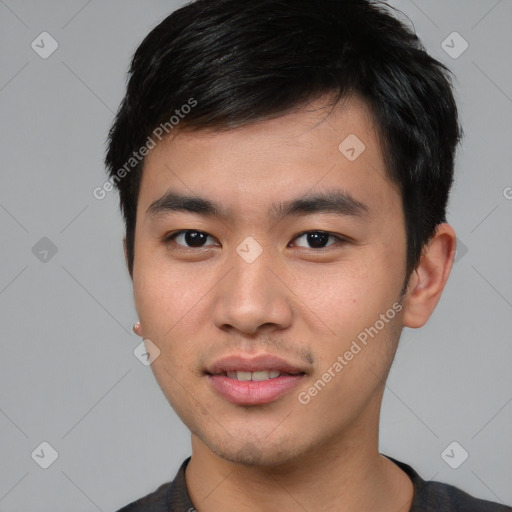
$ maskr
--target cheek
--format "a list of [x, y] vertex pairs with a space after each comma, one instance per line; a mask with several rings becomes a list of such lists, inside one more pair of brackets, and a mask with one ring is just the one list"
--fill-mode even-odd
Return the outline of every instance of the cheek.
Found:
[[211, 285], [207, 275], [198, 268], [192, 273], [183, 271], [183, 266], [177, 265], [170, 266], [168, 262], [160, 262], [156, 259], [148, 260], [146, 265], [142, 257], [134, 270], [134, 295], [135, 305], [143, 330], [144, 336], [149, 338], [160, 346], [165, 347], [167, 351], [191, 350], [198, 337], [194, 335], [194, 331], [199, 325], [199, 318], [204, 318], [205, 313], [202, 309], [206, 303], [205, 296]]
[[291, 289], [300, 299], [299, 303], [306, 314], [309, 309], [325, 324], [323, 330], [335, 337], [344, 339], [348, 336], [356, 335], [357, 331], [376, 321], [393, 303], [395, 299], [395, 292], [399, 287], [392, 272], [388, 271], [386, 262], [381, 258], [372, 256], [369, 250], [360, 252], [358, 257], [330, 266], [323, 265], [304, 267], [295, 271], [296, 278], [292, 282]]
[[134, 295], [136, 307], [142, 327], [144, 338], [150, 339], [159, 349], [161, 353], [150, 366], [159, 385], [173, 408], [182, 411], [188, 411], [191, 406], [187, 402], [187, 394], [181, 382], [191, 382], [195, 376], [197, 355], [201, 348], [200, 344], [201, 337], [197, 333], [199, 308], [202, 288], [199, 281], [194, 281], [194, 286], [190, 286], [190, 277], [166, 265], [158, 265], [154, 259], [149, 265], [142, 265], [142, 258], [136, 271], [139, 277], [134, 280]]

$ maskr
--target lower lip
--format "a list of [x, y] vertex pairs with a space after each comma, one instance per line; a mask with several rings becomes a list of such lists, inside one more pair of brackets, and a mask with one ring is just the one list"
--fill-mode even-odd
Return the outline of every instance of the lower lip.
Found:
[[208, 379], [213, 388], [224, 398], [230, 402], [240, 405], [252, 405], [263, 404], [272, 402], [287, 393], [299, 384], [305, 375], [287, 375], [262, 381], [242, 381], [229, 378], [223, 375], [209, 375]]

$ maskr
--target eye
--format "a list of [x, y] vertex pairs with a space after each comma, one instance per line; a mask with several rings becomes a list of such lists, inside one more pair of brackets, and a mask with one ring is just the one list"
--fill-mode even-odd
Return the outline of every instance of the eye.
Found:
[[202, 248], [206, 247], [205, 243], [208, 238], [213, 238], [213, 237], [204, 232], [193, 230], [182, 230], [170, 235], [166, 236], [164, 240], [165, 244], [175, 242], [178, 246], [188, 248]]
[[[206, 243], [209, 237], [214, 241], [214, 237], [205, 232], [194, 230], [183, 230], [167, 235], [164, 240], [165, 245], [173, 243], [180, 247], [187, 249], [202, 248], [209, 247]], [[347, 238], [322, 231], [309, 231], [298, 234], [293, 241], [303, 239], [303, 243], [296, 244], [299, 246], [314, 249], [324, 249], [333, 245], [348, 242]], [[328, 243], [331, 238], [332, 242]]]
[[[309, 231], [300, 234], [293, 240], [298, 240], [305, 237], [305, 243], [311, 245], [312, 247], [305, 245], [297, 244], [301, 247], [311, 248], [318, 249], [322, 249], [334, 245], [337, 240], [340, 244], [348, 241], [341, 236], [337, 236], [327, 232], [321, 231]], [[330, 238], [335, 240], [333, 243], [327, 244]]]

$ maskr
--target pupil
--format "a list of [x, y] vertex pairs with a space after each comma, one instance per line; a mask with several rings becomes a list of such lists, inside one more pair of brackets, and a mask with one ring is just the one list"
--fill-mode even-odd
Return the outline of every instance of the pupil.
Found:
[[193, 247], [201, 247], [203, 242], [205, 241], [205, 234], [200, 232], [196, 232], [190, 231], [185, 234], [185, 239], [187, 244]]
[[308, 241], [309, 244], [314, 247], [321, 247], [326, 243], [327, 243], [329, 235], [325, 233], [315, 232], [314, 233], [310, 233], [307, 235]]

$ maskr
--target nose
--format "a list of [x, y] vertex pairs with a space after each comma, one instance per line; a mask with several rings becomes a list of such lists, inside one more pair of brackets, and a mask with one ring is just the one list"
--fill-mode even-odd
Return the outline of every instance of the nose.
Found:
[[272, 261], [272, 250], [264, 250], [258, 258], [250, 263], [246, 261], [235, 252], [228, 264], [231, 269], [215, 289], [214, 309], [213, 314], [215, 325], [222, 330], [233, 329], [248, 334], [253, 334], [264, 328], [285, 329], [291, 325], [293, 318], [293, 309], [292, 304], [293, 294], [285, 284], [287, 280], [283, 267]]

